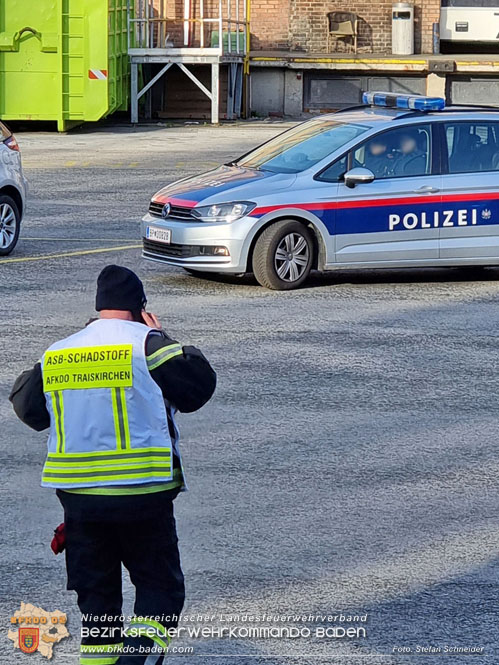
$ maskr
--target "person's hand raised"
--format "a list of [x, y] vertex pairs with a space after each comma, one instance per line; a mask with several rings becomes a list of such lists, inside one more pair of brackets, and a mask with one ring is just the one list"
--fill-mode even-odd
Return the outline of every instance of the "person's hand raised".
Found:
[[142, 316], [145, 324], [151, 328], [162, 330], [162, 326], [157, 317], [155, 314], [147, 312], [144, 309], [142, 312]]

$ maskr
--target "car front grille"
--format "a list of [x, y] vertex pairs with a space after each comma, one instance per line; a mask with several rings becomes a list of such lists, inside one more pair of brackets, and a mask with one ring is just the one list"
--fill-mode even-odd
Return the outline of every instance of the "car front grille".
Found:
[[183, 258], [187, 258], [201, 255], [201, 247], [199, 246], [184, 245], [172, 243], [168, 244], [152, 241], [147, 239], [143, 239], [143, 246], [144, 252], [167, 257]]
[[151, 201], [149, 208], [149, 213], [154, 216], [158, 217], [162, 217], [162, 209], [163, 211], [164, 204], [159, 202]]
[[[166, 219], [170, 218], [173, 219], [185, 221], [196, 221], [196, 218], [192, 215], [191, 208], [187, 207], [177, 206], [172, 205], [169, 216]], [[149, 213], [153, 216], [162, 218], [162, 214], [163, 208], [165, 204], [160, 202], [155, 201], [151, 201], [149, 208]]]

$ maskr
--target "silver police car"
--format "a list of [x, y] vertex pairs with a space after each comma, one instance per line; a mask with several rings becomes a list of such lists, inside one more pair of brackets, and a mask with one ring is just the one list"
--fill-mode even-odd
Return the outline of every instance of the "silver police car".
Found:
[[483, 107], [447, 106], [442, 98], [386, 93], [364, 93], [362, 106], [306, 121], [228, 164], [204, 174], [170, 184], [155, 195], [142, 222], [143, 257], [182, 267], [192, 272], [237, 273], [253, 272], [261, 285], [274, 289], [291, 289], [302, 285], [313, 268], [318, 270], [475, 265], [499, 265], [499, 109]]

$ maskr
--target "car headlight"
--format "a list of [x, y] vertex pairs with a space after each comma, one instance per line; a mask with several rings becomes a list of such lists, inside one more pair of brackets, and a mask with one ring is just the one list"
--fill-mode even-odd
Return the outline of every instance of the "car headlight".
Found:
[[196, 207], [190, 210], [193, 216], [204, 222], [223, 222], [230, 223], [250, 213], [255, 208], [256, 204], [252, 202], [242, 201], [244, 202], [235, 202]]

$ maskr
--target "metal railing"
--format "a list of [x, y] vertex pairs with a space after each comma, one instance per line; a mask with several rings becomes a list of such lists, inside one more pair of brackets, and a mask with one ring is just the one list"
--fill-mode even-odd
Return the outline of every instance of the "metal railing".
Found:
[[128, 0], [128, 49], [186, 49], [190, 48], [209, 49], [211, 53], [215, 51], [222, 55], [236, 55], [247, 56], [248, 47], [248, 12], [249, 0], [218, 0], [218, 3], [205, 0], [184, 0], [184, 17], [168, 16], [167, 0], [135, 0], [135, 7], [131, 0]]

